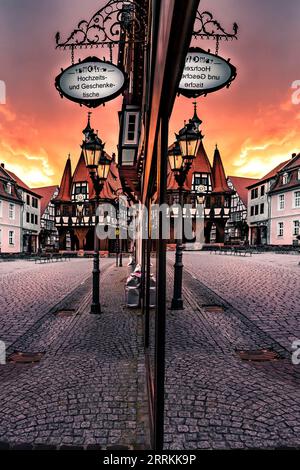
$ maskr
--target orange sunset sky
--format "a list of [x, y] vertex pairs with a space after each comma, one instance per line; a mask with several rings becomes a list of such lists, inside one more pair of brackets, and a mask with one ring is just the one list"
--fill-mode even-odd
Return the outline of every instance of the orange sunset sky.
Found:
[[[203, 121], [204, 144], [210, 158], [217, 142], [222, 156], [227, 174], [252, 177], [259, 177], [300, 149], [300, 105], [292, 104], [292, 82], [300, 79], [299, 52], [299, 40], [300, 0], [201, 0], [200, 11], [209, 10], [230, 31], [234, 21], [239, 24], [239, 41], [221, 42], [220, 55], [231, 60], [238, 70], [238, 75], [231, 87], [198, 99], [199, 116]], [[87, 109], [60, 97], [54, 87], [54, 80], [61, 68], [70, 65], [70, 52], [55, 50], [54, 34], [59, 30], [63, 37], [71, 32], [81, 19], [88, 19], [106, 2], [98, 0], [0, 0], [0, 80], [5, 81], [7, 92], [6, 104], [0, 104], [0, 161], [32, 187], [59, 183], [64, 165], [70, 151], [74, 167], [78, 159], [82, 137], [81, 132], [86, 123]], [[116, 151], [118, 136], [118, 111], [121, 105], [121, 97], [93, 111], [92, 124], [106, 144], [107, 152]], [[176, 100], [170, 126], [170, 144], [175, 133], [193, 113], [192, 100], [181, 97]], [[198, 39], [193, 45], [214, 51], [215, 44]], [[94, 51], [76, 51], [76, 59], [87, 57]], [[103, 51], [98, 49], [99, 56], [103, 58]]]

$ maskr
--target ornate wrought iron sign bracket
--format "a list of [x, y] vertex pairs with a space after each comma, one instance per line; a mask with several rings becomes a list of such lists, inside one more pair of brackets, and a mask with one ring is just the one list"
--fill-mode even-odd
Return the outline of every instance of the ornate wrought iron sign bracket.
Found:
[[122, 43], [138, 43], [145, 44], [147, 36], [147, 12], [136, 1], [131, 1], [109, 0], [107, 4], [94, 14], [89, 21], [85, 20], [80, 21], [77, 26], [66, 40], [62, 40], [59, 31], [56, 35], [56, 48], [73, 50], [78, 48], [109, 47]]

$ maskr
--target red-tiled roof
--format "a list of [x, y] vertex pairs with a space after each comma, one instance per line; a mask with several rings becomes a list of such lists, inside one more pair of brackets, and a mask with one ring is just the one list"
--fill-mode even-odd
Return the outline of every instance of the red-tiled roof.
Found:
[[[5, 198], [16, 202], [21, 204], [24, 202], [23, 201], [19, 194], [16, 190], [16, 184], [9, 173], [8, 172], [4, 167], [0, 166], [0, 178], [1, 176], [0, 185], [0, 196], [4, 197]], [[6, 189], [5, 191], [5, 186], [9, 181], [11, 184], [11, 194], [7, 193]], [[4, 179], [4, 181], [1, 180]]]
[[214, 153], [213, 170], [213, 192], [218, 193], [228, 192], [231, 193], [232, 191], [228, 186], [222, 161], [221, 158], [218, 148], [216, 148]]
[[92, 199], [95, 197], [95, 193], [93, 185], [93, 183], [90, 177], [88, 168], [86, 166], [85, 160], [83, 152], [82, 151], [75, 170], [73, 176], [72, 183], [86, 182], [88, 183], [89, 193], [89, 198]]
[[40, 195], [38, 194], [25, 183], [14, 173], [10, 171], [5, 168], [5, 170], [12, 178], [17, 183], [18, 187], [29, 192], [35, 196], [39, 198], [40, 198]]
[[60, 186], [59, 192], [56, 198], [56, 200], [63, 201], [70, 201], [71, 199], [71, 186], [72, 180], [71, 167], [71, 163], [70, 156], [67, 160], [64, 170]]
[[297, 154], [291, 159], [284, 169], [289, 170], [294, 168], [298, 168], [300, 165], [300, 154]]
[[48, 205], [53, 197], [54, 193], [58, 188], [58, 186], [47, 186], [49, 187], [34, 188], [34, 191], [42, 197], [41, 204], [41, 215], [43, 215]]
[[247, 207], [248, 199], [248, 190], [247, 188], [249, 185], [257, 183], [259, 181], [258, 179], [241, 177], [235, 176], [228, 176], [233, 185], [235, 190], [242, 201], [244, 203], [245, 207]]

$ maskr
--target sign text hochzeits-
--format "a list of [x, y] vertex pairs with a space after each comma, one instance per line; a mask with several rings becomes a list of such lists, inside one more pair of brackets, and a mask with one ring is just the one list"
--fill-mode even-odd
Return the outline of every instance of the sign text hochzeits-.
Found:
[[112, 99], [122, 92], [125, 82], [125, 76], [119, 68], [113, 64], [108, 62], [103, 62], [96, 58], [89, 58], [82, 62], [71, 66], [62, 72], [56, 79], [56, 87], [61, 94], [71, 100], [92, 107], [96, 107], [104, 102]]

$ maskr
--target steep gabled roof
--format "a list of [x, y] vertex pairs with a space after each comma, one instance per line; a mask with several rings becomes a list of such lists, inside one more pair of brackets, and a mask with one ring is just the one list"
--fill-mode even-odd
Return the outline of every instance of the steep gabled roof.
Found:
[[71, 191], [72, 179], [71, 166], [71, 162], [70, 155], [69, 155], [65, 166], [60, 186], [59, 192], [56, 198], [54, 199], [61, 201], [70, 201], [71, 199]]
[[282, 168], [281, 171], [289, 170], [300, 167], [300, 153], [296, 155], [294, 154], [292, 158], [287, 164], [287, 165]]
[[217, 147], [217, 145], [214, 153], [213, 168], [212, 172], [213, 182], [213, 192], [216, 193], [232, 193], [232, 191], [228, 186], [222, 161], [220, 153]]
[[52, 199], [55, 192], [58, 188], [58, 186], [50, 186], [46, 187], [34, 188], [34, 191], [42, 197], [41, 204], [41, 215], [43, 215], [50, 202]]
[[80, 157], [77, 164], [76, 168], [74, 172], [72, 180], [72, 184], [82, 182], [86, 182], [88, 183], [89, 195], [89, 199], [93, 199], [95, 197], [95, 193], [92, 180], [91, 180], [88, 168], [87, 169], [83, 151], [81, 151]]
[[228, 176], [228, 178], [232, 183], [235, 191], [242, 201], [245, 206], [246, 207], [247, 207], [248, 201], [248, 189], [247, 189], [249, 185], [257, 183], [259, 181], [258, 179], [241, 177], [235, 176]]

